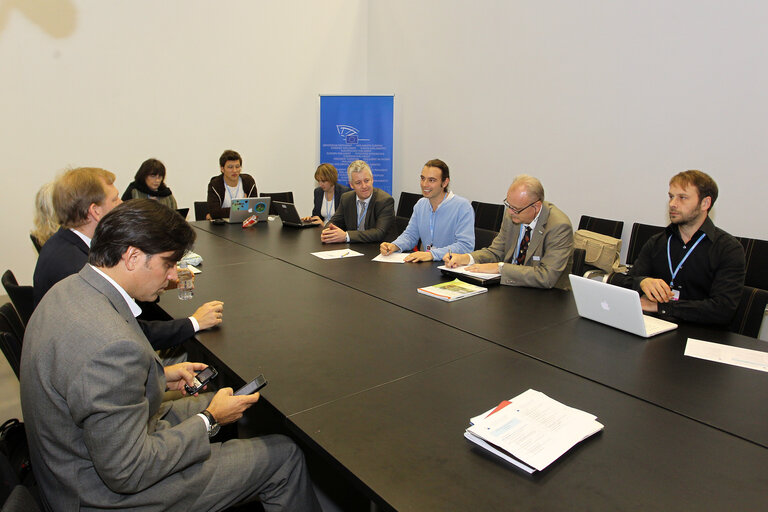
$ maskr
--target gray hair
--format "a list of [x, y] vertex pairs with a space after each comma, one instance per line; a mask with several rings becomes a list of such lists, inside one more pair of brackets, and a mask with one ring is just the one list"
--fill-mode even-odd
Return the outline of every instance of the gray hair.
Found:
[[525, 190], [528, 196], [537, 200], [542, 201], [544, 200], [544, 191], [543, 186], [537, 178], [524, 174], [522, 174], [515, 177], [511, 186], [514, 187], [522, 186]]
[[372, 175], [372, 172], [369, 165], [365, 161], [361, 160], [357, 160], [350, 163], [347, 170], [348, 175], [348, 179], [351, 184], [352, 180], [352, 173], [358, 173], [366, 171]]

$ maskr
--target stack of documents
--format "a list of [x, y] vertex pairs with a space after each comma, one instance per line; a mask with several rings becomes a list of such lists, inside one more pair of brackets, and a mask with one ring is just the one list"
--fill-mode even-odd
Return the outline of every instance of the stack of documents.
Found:
[[604, 426], [596, 420], [596, 416], [567, 406], [537, 391], [530, 389], [510, 400], [501, 402], [498, 406], [480, 415], [470, 419], [471, 426], [466, 429], [464, 436], [471, 441], [524, 470], [529, 473], [544, 469], [576, 444], [602, 430]]
[[431, 286], [417, 289], [419, 293], [450, 302], [472, 296], [487, 292], [487, 288], [478, 286], [455, 279], [455, 280], [441, 283]]

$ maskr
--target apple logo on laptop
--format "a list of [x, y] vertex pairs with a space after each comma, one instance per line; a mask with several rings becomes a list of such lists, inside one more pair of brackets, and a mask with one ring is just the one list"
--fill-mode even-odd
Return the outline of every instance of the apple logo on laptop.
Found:
[[607, 301], [606, 300], [602, 300], [600, 304], [603, 310], [608, 311], [610, 311], [610, 307]]

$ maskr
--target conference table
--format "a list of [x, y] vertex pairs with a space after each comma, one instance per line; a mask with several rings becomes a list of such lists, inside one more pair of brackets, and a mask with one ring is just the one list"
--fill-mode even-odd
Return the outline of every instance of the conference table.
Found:
[[[372, 262], [379, 244], [322, 245], [318, 229], [292, 229], [272, 220], [251, 228], [196, 222], [196, 251], [204, 257], [194, 299], [184, 302], [163, 296], [161, 306], [173, 317], [185, 316], [206, 300], [219, 299], [225, 301], [225, 321], [220, 327], [195, 335], [203, 351], [241, 383], [263, 372], [270, 382], [262, 397], [283, 416], [286, 425], [301, 444], [336, 468], [378, 508], [401, 510], [701, 509], [708, 510], [764, 508], [768, 477], [768, 374], [683, 356], [688, 337], [765, 350], [764, 342], [715, 329], [682, 324], [678, 330], [646, 340], [578, 317], [571, 292], [500, 286], [489, 287], [489, 292], [449, 304], [417, 293], [416, 288], [444, 281], [435, 263], [393, 264]], [[545, 470], [529, 475], [462, 439], [470, 418], [532, 387], [567, 405], [595, 414], [606, 429], [573, 448]], [[331, 260], [318, 259], [312, 252], [349, 247], [365, 256]]]

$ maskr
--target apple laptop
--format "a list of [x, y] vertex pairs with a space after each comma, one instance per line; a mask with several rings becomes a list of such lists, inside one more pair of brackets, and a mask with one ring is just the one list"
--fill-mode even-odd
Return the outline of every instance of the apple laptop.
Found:
[[256, 198], [246, 198], [234, 199], [231, 201], [230, 216], [226, 221], [229, 223], [241, 223], [252, 215], [256, 215], [258, 221], [267, 221], [268, 219], [270, 202], [271, 198], [267, 197], [260, 197]]
[[636, 291], [571, 274], [569, 276], [579, 315], [585, 318], [647, 338], [676, 329], [679, 325], [661, 319], [643, 314], [639, 295]]
[[306, 228], [317, 227], [320, 225], [310, 221], [302, 221], [294, 204], [280, 201], [274, 201], [274, 205], [277, 212], [281, 219], [283, 225], [286, 226], [300, 228]]

